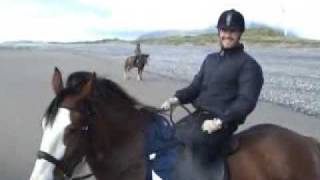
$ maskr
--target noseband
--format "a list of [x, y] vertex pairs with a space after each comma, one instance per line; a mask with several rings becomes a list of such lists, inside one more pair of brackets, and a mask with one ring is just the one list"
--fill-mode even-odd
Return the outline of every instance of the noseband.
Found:
[[62, 161], [57, 159], [51, 155], [43, 151], [38, 150], [37, 157], [39, 159], [43, 159], [55, 165], [63, 174], [65, 180], [82, 180], [90, 177], [94, 175], [92, 173], [82, 176], [76, 177], [72, 177], [72, 171], [74, 170], [69, 170], [66, 168], [65, 167]]

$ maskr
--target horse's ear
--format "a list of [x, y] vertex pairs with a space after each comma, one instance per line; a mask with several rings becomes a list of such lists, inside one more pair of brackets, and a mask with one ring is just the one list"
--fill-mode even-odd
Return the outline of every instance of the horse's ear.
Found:
[[54, 73], [52, 79], [52, 86], [55, 93], [56, 94], [58, 94], [63, 88], [63, 83], [62, 76], [60, 70], [56, 67], [55, 66]]
[[93, 91], [94, 85], [96, 81], [96, 73], [94, 73], [96, 72], [92, 73], [92, 75], [89, 81], [84, 84], [81, 88], [80, 94], [80, 98], [83, 98], [87, 96]]

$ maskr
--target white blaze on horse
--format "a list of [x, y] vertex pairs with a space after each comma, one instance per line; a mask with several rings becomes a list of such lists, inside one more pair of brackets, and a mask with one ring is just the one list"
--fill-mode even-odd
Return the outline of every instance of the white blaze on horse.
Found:
[[127, 79], [128, 79], [128, 75], [129, 71], [133, 68], [137, 68], [138, 71], [137, 80], [142, 80], [142, 73], [144, 69], [145, 66], [148, 62], [149, 55], [147, 54], [142, 54], [138, 56], [130, 56], [125, 60], [124, 67], [124, 78]]
[[[46, 120], [43, 120], [42, 124], [43, 132], [42, 142], [40, 146], [40, 151], [49, 153], [52, 156], [56, 159], [61, 159], [63, 156], [65, 149], [65, 144], [64, 146], [63, 139], [64, 129], [71, 123], [69, 117], [70, 112], [68, 110], [64, 109], [59, 109], [59, 110], [56, 117], [55, 123], [51, 125], [47, 124], [46, 125]], [[52, 173], [55, 167], [55, 165], [43, 159], [38, 159], [35, 164], [35, 166], [33, 172], [31, 176], [31, 180], [38, 180], [42, 179], [45, 180], [49, 180], [53, 179], [53, 175]]]

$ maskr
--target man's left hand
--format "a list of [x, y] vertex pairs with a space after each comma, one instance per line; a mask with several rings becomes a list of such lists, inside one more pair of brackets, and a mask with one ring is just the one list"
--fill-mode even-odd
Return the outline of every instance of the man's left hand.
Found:
[[208, 132], [206, 133], [210, 134], [222, 128], [222, 120], [218, 118], [213, 118], [215, 119], [209, 119], [204, 121], [201, 128], [203, 132]]

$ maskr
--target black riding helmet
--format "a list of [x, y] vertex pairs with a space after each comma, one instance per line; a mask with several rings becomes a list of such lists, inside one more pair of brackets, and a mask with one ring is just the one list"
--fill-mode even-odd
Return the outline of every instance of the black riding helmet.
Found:
[[218, 29], [229, 28], [234, 28], [238, 29], [242, 32], [244, 32], [245, 28], [245, 23], [243, 15], [239, 12], [233, 9], [229, 10], [227, 10], [222, 13], [219, 18], [217, 26]]

